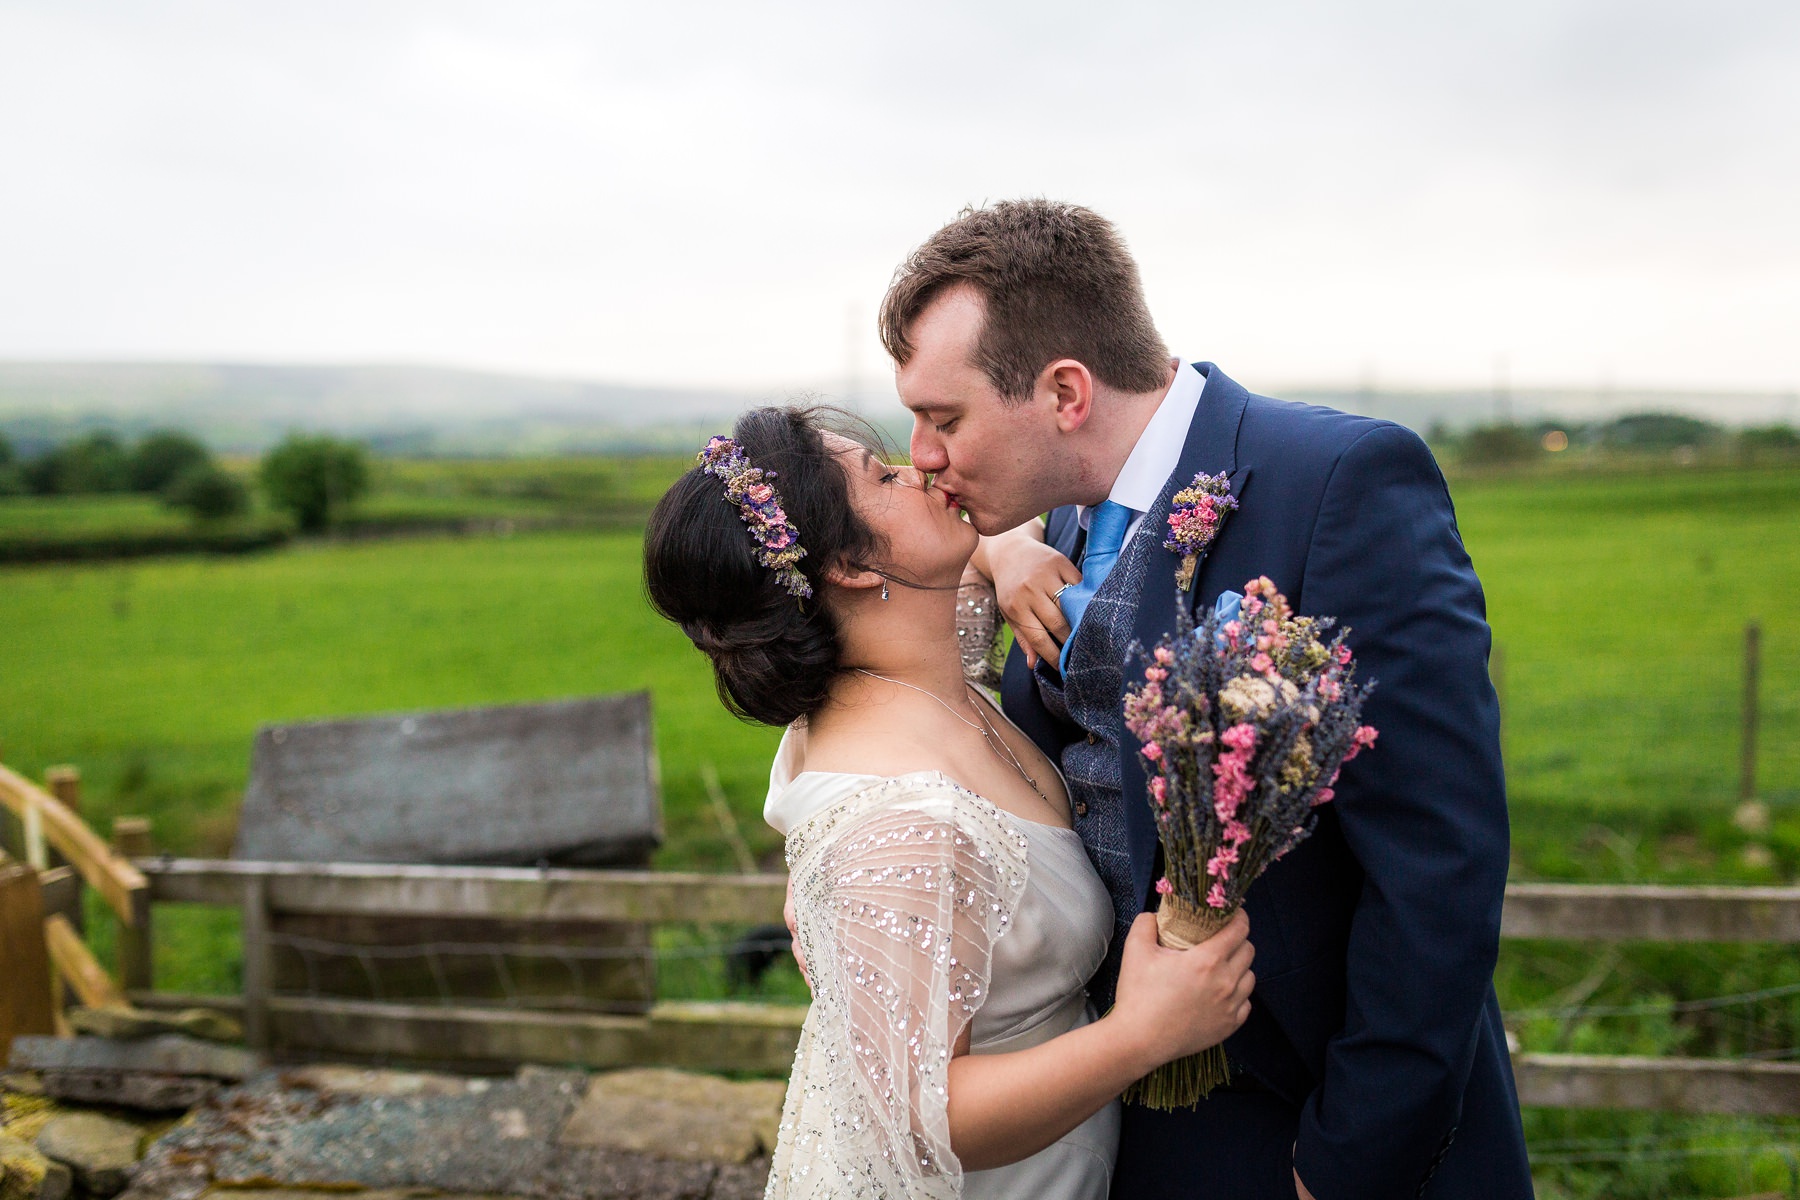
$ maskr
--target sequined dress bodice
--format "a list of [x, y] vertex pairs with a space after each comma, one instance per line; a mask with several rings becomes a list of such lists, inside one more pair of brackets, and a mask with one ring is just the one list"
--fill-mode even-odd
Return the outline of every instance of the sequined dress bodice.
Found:
[[[936, 771], [892, 778], [844, 773], [793, 772], [794, 745], [785, 737], [772, 774], [765, 817], [786, 835], [805, 827], [804, 837], [815, 840], [840, 811], [868, 812], [871, 795], [886, 797], [877, 806], [907, 805], [909, 793], [951, 793], [980, 808], [1008, 838], [1023, 870], [1022, 884], [989, 948], [986, 993], [969, 1018], [971, 1054], [1002, 1053], [1038, 1045], [1095, 1019], [1084, 985], [1105, 957], [1113, 925], [1112, 904], [1075, 831], [1006, 814]], [[979, 1200], [1026, 1196], [1034, 1200], [1106, 1200], [1117, 1141], [1119, 1110], [1115, 1102], [1041, 1153], [1009, 1166], [960, 1174], [960, 1191], [930, 1192]], [[805, 1037], [790, 1085], [789, 1109], [797, 1115], [806, 1107], [795, 1095], [808, 1087], [808, 1073], [826, 1073], [830, 1050]], [[784, 1119], [782, 1139], [805, 1142], [808, 1154], [829, 1153], [829, 1140]], [[772, 1176], [770, 1195], [860, 1195], [855, 1191], [779, 1191]], [[778, 1146], [776, 1164], [793, 1174], [793, 1158], [784, 1159]], [[806, 891], [796, 874], [796, 905]], [[809, 1026], [823, 1005], [816, 1000]]]

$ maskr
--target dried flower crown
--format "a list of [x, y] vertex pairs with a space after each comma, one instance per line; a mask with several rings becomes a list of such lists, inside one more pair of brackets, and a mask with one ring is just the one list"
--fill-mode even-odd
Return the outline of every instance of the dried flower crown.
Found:
[[728, 437], [715, 435], [697, 457], [704, 473], [715, 476], [723, 482], [726, 499], [736, 504], [753, 540], [760, 546], [755, 555], [760, 563], [774, 571], [779, 582], [796, 598], [809, 598], [813, 588], [796, 565], [807, 553], [799, 543], [797, 528], [791, 523], [771, 482], [777, 475], [753, 466], [738, 442]]

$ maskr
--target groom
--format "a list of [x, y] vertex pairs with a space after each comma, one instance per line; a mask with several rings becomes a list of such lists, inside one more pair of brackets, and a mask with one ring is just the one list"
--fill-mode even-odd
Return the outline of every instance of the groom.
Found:
[[[1425, 445], [1394, 424], [1252, 395], [1211, 363], [1172, 358], [1147, 312], [1136, 266], [1111, 224], [1084, 208], [1028, 199], [969, 211], [934, 235], [900, 267], [882, 307], [881, 328], [913, 426], [912, 460], [960, 503], [984, 538], [978, 557], [1016, 631], [1003, 685], [1006, 712], [1065, 770], [1077, 829], [1115, 901], [1115, 952], [1089, 987], [1098, 1008], [1109, 1006], [1125, 927], [1152, 902], [1159, 850], [1136, 742], [1122, 724], [1121, 696], [1128, 643], [1151, 643], [1174, 626], [1177, 603], [1204, 614], [1221, 592], [1267, 574], [1303, 614], [1336, 616], [1349, 630], [1362, 678], [1380, 681], [1363, 714], [1381, 740], [1345, 771], [1314, 835], [1252, 885], [1246, 903], [1258, 952], [1253, 1016], [1225, 1045], [1235, 1079], [1191, 1110], [1167, 1113], [1127, 1106], [1112, 1193], [1121, 1200], [1404, 1197], [1521, 1198], [1532, 1194], [1511, 1069], [1492, 982], [1510, 843], [1482, 591], [1460, 540], [1445, 483]], [[1237, 500], [1185, 594], [1174, 583], [1180, 556], [1162, 547], [1172, 495], [1202, 473], [1227, 475]]]

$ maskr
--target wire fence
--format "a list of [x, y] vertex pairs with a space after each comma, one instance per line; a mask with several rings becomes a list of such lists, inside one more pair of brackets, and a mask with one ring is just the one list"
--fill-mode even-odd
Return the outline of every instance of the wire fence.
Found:
[[[571, 1007], [608, 1008], [607, 999], [617, 997], [618, 971], [626, 969], [642, 995], [668, 999], [713, 999], [737, 996], [805, 1002], [806, 991], [791, 957], [789, 934], [780, 926], [727, 927], [675, 925], [661, 930], [655, 938], [615, 944], [437, 940], [381, 945], [272, 931], [268, 942], [299, 967], [279, 972], [276, 991], [313, 999], [344, 997], [375, 1000], [431, 1001], [444, 1006]], [[1711, 1056], [1752, 1061], [1800, 1060], [1800, 981], [1751, 990], [1680, 999], [1665, 996], [1626, 1003], [1551, 1004], [1508, 1008], [1502, 1018], [1527, 1047], [1568, 1050], [1575, 1029], [1642, 1051], [1647, 1038], [1661, 1041], [1658, 1050], [1668, 1050], [1684, 1030], [1709, 1035]]]
[[381, 945], [271, 929], [266, 938], [276, 957], [275, 992], [312, 999], [337, 998], [436, 1003], [443, 1006], [498, 1005], [514, 1008], [585, 1008], [600, 1011], [638, 1009], [653, 999], [706, 1000], [736, 998], [804, 1002], [808, 993], [790, 954], [790, 936], [783, 926], [719, 927], [676, 924], [658, 928], [653, 934], [571, 941], [424, 940]]
[[[1515, 801], [1531, 805], [1570, 803], [1586, 807], [1645, 806], [1664, 811], [1698, 805], [1712, 809], [1754, 799], [1781, 806], [1800, 804], [1800, 655], [1784, 623], [1768, 628], [1753, 619], [1728, 638], [1690, 638], [1649, 651], [1633, 647], [1626, 631], [1604, 628], [1582, 632], [1582, 646], [1497, 641], [1489, 665], [1501, 702], [1509, 790]], [[1668, 627], [1678, 634], [1683, 622], [1679, 614], [1671, 614]]]

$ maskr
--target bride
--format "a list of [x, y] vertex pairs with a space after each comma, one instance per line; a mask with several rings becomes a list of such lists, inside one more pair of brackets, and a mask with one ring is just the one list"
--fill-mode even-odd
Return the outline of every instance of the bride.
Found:
[[796, 1054], [768, 1184], [768, 1197], [1030, 1197], [1034, 1200], [1106, 1200], [1116, 1145], [1120, 1091], [1156, 1066], [1221, 1042], [1246, 1019], [1253, 981], [1246, 917], [1190, 952], [1159, 947], [1151, 915], [1140, 916], [1127, 937], [1115, 1008], [1096, 1020], [1082, 989], [1105, 955], [1113, 921], [1110, 902], [1071, 824], [1068, 795], [1058, 771], [964, 674], [955, 631], [957, 592], [978, 538], [951, 502], [913, 469], [886, 464], [877, 442], [819, 409], [758, 408], [745, 414], [658, 503], [645, 540], [650, 599], [711, 658], [722, 702], [742, 717], [786, 729], [773, 767], [766, 817], [787, 839], [797, 949], [814, 995]]

